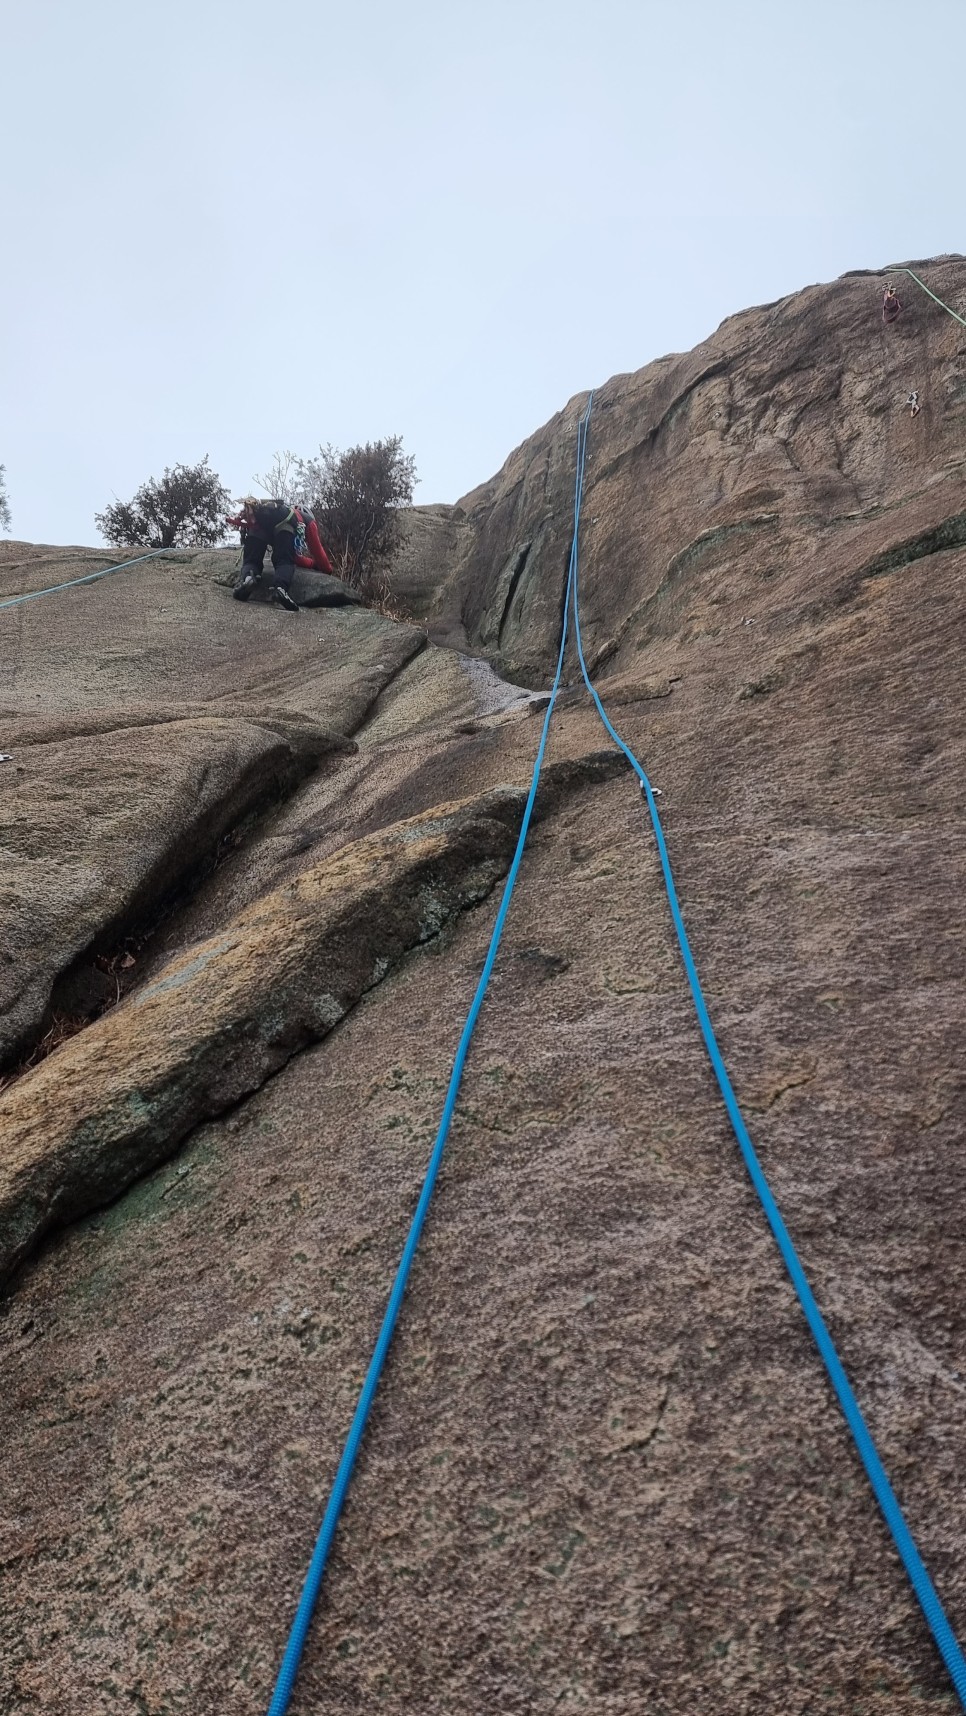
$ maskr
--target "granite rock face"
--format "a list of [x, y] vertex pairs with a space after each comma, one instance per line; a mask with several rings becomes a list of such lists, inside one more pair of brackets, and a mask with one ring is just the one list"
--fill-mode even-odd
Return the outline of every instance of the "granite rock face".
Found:
[[286, 792], [325, 756], [341, 749], [338, 736], [310, 723], [221, 719], [202, 712], [195, 719], [113, 726], [85, 732], [66, 722], [60, 732], [28, 722], [10, 728], [8, 743], [15, 747], [0, 787], [0, 928], [5, 956], [0, 978], [0, 1068], [35, 1038], [47, 1020], [55, 984], [92, 946], [111, 944], [132, 923], [183, 884], [248, 813]]
[[455, 914], [484, 897], [509, 861], [524, 794], [507, 790], [410, 820], [345, 847], [335, 859], [251, 904], [215, 936], [201, 942], [61, 1049], [0, 1094], [0, 1279], [4, 1278], [50, 1228], [105, 1203], [168, 1156], [194, 1124], [238, 1103], [309, 1042], [325, 1037], [359, 999], [412, 949], [438, 933]]
[[360, 592], [350, 586], [340, 578], [306, 568], [298, 568], [293, 581], [293, 595], [300, 605], [307, 608], [328, 607], [360, 606], [364, 603]]
[[[311, 568], [296, 567], [291, 587], [293, 597], [300, 606], [309, 608], [328, 607], [363, 606], [363, 595], [337, 576], [326, 574]], [[235, 588], [240, 570], [240, 563], [238, 553], [232, 550], [218, 550], [212, 552], [212, 558], [225, 562], [217, 580], [227, 588]], [[262, 576], [257, 582], [249, 598], [251, 602], [268, 604], [272, 601], [271, 590], [272, 567], [268, 559]]]
[[[939, 529], [966, 540], [966, 332], [908, 281], [901, 286], [904, 314], [887, 328], [879, 315], [882, 277], [857, 274], [735, 316], [693, 352], [660, 360], [635, 374], [615, 377], [595, 391], [586, 472], [583, 613], [591, 652], [606, 652], [612, 672], [671, 635], [683, 649], [713, 634], [735, 602], [754, 619], [760, 603], [773, 626], [786, 604], [836, 602], [882, 558]], [[532, 680], [552, 670], [570, 544], [574, 432], [589, 395], [582, 394], [512, 454], [499, 474], [450, 508], [427, 508], [414, 520], [400, 575], [413, 611], [437, 633], [492, 655], [510, 675]], [[923, 266], [933, 290], [962, 315], [966, 312], [963, 260], [952, 259]], [[907, 398], [916, 389], [922, 409], [913, 419]]]
[[[230, 555], [211, 553], [148, 562], [102, 580], [0, 613], [7, 637], [0, 694], [0, 726], [9, 760], [0, 771], [0, 1074], [46, 1031], [59, 1007], [81, 1013], [104, 998], [91, 961], [157, 916], [158, 909], [225, 854], [248, 819], [288, 796], [299, 780], [354, 746], [351, 735], [389, 682], [424, 645], [424, 633], [363, 613], [351, 628], [334, 619], [323, 640], [310, 617], [233, 603], [217, 582]], [[30, 551], [14, 542], [0, 556], [0, 597], [59, 582], [111, 561], [90, 551]]]
[[[391, 913], [419, 922], [398, 829], [443, 826], [453, 800], [520, 804], [539, 738], [570, 545], [575, 430], [582, 394], [460, 505], [413, 512], [396, 587], [416, 623], [402, 627], [361, 609], [289, 614], [230, 600], [223, 555], [189, 555], [0, 613], [3, 649], [0, 805], [34, 751], [53, 746], [44, 782], [4, 824], [39, 850], [64, 822], [63, 875], [89, 887], [72, 982], [110, 927], [125, 865], [144, 878], [177, 858], [194, 803], [238, 796], [260, 747], [281, 747], [228, 829], [156, 909], [139, 894], [120, 1000], [30, 1070], [11, 1061], [0, 1110], [16, 1120], [17, 1151], [71, 1150], [69, 1112], [144, 1087], [148, 1049], [195, 1106], [124, 1194], [48, 1234], [8, 1280], [0, 1306], [1, 1716], [264, 1711], [315, 1533], [422, 1179], [455, 1049], [498, 905], [493, 894], [413, 938], [322, 1039], [304, 1048], [305, 996], [330, 989], [325, 899], [353, 852], [394, 853]], [[438, 1716], [593, 1710], [595, 1716], [934, 1716], [956, 1702], [867, 1486], [741, 1162], [706, 1065], [636, 780], [598, 760], [605, 736], [569, 656], [547, 747], [555, 787], [532, 829], [436, 1192], [291, 1709]], [[731, 319], [701, 348], [607, 383], [595, 393], [580, 549], [584, 642], [607, 707], [656, 784], [677, 886], [713, 1020], [755, 1143], [907, 1516], [956, 1630], [966, 1633], [966, 1293], [964, 1289], [966, 928], [964, 645], [966, 332], [907, 283], [903, 318], [882, 329], [880, 277], [856, 275]], [[211, 1047], [218, 1020], [274, 1017], [286, 1063], [216, 1114], [207, 1099], [230, 1063]], [[297, 976], [245, 990], [191, 987], [252, 926], [274, 946], [300, 946]], [[104, 563], [90, 551], [0, 547], [0, 599]], [[6, 983], [48, 982], [65, 918], [0, 966]], [[373, 903], [341, 949], [371, 975], [383, 932]], [[966, 261], [941, 258], [918, 270], [962, 314]], [[117, 836], [105, 838], [86, 773], [101, 741]], [[498, 817], [486, 875], [505, 865], [510, 829]], [[24, 938], [39, 904], [6, 918]], [[295, 937], [290, 902], [312, 902]]]

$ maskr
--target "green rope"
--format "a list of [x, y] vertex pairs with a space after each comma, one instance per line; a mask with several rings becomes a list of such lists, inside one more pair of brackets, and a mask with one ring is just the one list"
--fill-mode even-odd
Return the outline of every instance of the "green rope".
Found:
[[966, 319], [937, 297], [913, 271], [907, 267], [898, 265], [885, 271], [888, 273], [903, 272], [909, 275], [929, 297], [962, 325], [966, 328]]

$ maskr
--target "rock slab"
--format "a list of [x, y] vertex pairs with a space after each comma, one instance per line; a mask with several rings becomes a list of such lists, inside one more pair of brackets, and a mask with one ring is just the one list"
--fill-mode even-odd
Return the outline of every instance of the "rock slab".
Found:
[[408, 950], [436, 935], [453, 915], [483, 898], [508, 864], [525, 799], [521, 790], [506, 789], [460, 805], [446, 806], [358, 842], [254, 904], [220, 934], [202, 943], [0, 1095], [0, 1279], [4, 1278], [48, 1230], [106, 1201], [165, 1158], [194, 1124], [223, 1110], [257, 1088], [307, 1042], [323, 1038]]

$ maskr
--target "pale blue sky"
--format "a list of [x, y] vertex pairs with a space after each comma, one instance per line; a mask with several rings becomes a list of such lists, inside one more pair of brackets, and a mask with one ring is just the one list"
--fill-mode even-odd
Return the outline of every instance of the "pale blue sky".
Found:
[[966, 8], [961, 0], [722, 0], [489, 0], [487, 5], [314, 0], [36, 0], [8, 8], [3, 34], [3, 221], [7, 245], [0, 287], [0, 443], [16, 536], [48, 542], [97, 542], [93, 512], [169, 464], [206, 454], [236, 494], [285, 446], [301, 453], [399, 432], [418, 462], [420, 501], [452, 500], [497, 470], [510, 450], [579, 390], [705, 338], [727, 314], [847, 270], [965, 248], [961, 159]]

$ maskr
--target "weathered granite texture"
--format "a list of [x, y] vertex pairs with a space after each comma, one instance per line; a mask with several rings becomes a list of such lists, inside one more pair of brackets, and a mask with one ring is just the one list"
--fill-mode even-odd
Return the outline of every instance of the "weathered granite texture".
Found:
[[[688, 354], [671, 356], [596, 388], [587, 462], [583, 603], [590, 648], [616, 668], [669, 636], [688, 651], [734, 608], [786, 625], [814, 589], [814, 602], [838, 600], [882, 555], [946, 527], [946, 537], [966, 541], [966, 332], [908, 281], [902, 284], [903, 316], [887, 328], [879, 317], [882, 277], [855, 274], [729, 318], [710, 339]], [[483, 650], [524, 680], [547, 674], [552, 666], [570, 543], [575, 427], [589, 396], [583, 393], [511, 455], [498, 475], [449, 508], [416, 509], [399, 575], [413, 612], [438, 636]], [[966, 310], [966, 266], [960, 258], [924, 265], [932, 288], [962, 315]], [[912, 419], [906, 400], [915, 387], [923, 409]]]
[[[550, 733], [565, 784], [534, 827], [438, 1190], [330, 1569], [292, 1711], [437, 1716], [593, 1711], [594, 1716], [933, 1716], [956, 1703], [869, 1492], [745, 1175], [702, 1053], [636, 782], [578, 762], [604, 743], [594, 708], [567, 689]], [[703, 348], [608, 383], [594, 396], [582, 556], [586, 632], [605, 698], [661, 790], [668, 845], [709, 1004], [750, 1128], [929, 1568], [961, 1636], [966, 1630], [966, 1296], [964, 1292], [966, 920], [964, 645], [966, 332], [907, 287], [905, 318], [882, 330], [879, 277], [853, 276], [730, 320]], [[7, 1284], [0, 1312], [1, 1716], [253, 1716], [264, 1710], [322, 1508], [411, 1213], [496, 906], [492, 896], [405, 957], [330, 1031], [110, 1205], [53, 1234]], [[288, 738], [301, 721], [343, 745], [247, 818], [132, 949], [126, 998], [43, 1063], [45, 1089], [105, 1031], [119, 1054], [138, 997], [280, 889], [310, 887], [342, 849], [443, 803], [527, 782], [540, 725], [536, 703], [409, 629], [357, 611], [287, 615], [230, 601], [212, 556], [184, 561], [9, 611], [0, 749], [19, 754], [22, 717], [133, 733], [144, 709], [186, 759], [204, 720]], [[559, 621], [581, 396], [460, 506], [415, 514], [399, 579], [413, 615], [434, 637], [485, 652], [533, 690], [545, 686]], [[0, 595], [51, 580], [42, 550], [0, 553]], [[966, 262], [922, 265], [936, 292], [963, 309]], [[21, 1102], [39, 1073], [26, 1072], [0, 1098]], [[92, 821], [91, 866], [112, 877]]]
[[508, 865], [523, 805], [522, 791], [505, 790], [403, 822], [344, 847], [337, 856], [251, 904], [220, 931], [164, 966], [163, 972], [0, 1093], [0, 1281], [51, 1228], [103, 1204], [170, 1155], [193, 1125], [238, 1103], [308, 1043], [326, 1036], [357, 1001], [413, 948], [437, 935], [454, 915], [483, 898]]

